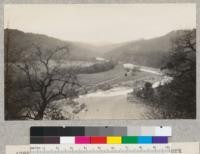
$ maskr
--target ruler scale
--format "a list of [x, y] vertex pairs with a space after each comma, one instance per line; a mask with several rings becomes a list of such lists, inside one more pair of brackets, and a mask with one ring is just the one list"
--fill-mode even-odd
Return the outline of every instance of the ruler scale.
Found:
[[[84, 145], [75, 145], [71, 146], [66, 144], [63, 148], [63, 145], [52, 145], [54, 146], [48, 145], [7, 145], [6, 148], [6, 154], [71, 154], [78, 154], [76, 153], [83, 154], [92, 154], [90, 153], [97, 154], [125, 154], [129, 153], [134, 154], [199, 154], [199, 143], [197, 142], [188, 142], [184, 143], [173, 143], [162, 145], [110, 145], [92, 145], [94, 149], [88, 149], [92, 146]], [[113, 148], [117, 148], [117, 150], [113, 150]]]
[[171, 151], [170, 144], [164, 145], [163, 144], [161, 145], [156, 144], [155, 146], [154, 144], [148, 145], [142, 145], [144, 144], [138, 145], [134, 145], [130, 144], [124, 145], [117, 145], [119, 144], [113, 145], [59, 145], [61, 144], [55, 145], [43, 145], [39, 144], [41, 145], [31, 145], [30, 149], [31, 153], [32, 154], [83, 154], [97, 154], [101, 153], [112, 154], [124, 154], [128, 153], [141, 154], [169, 154]]

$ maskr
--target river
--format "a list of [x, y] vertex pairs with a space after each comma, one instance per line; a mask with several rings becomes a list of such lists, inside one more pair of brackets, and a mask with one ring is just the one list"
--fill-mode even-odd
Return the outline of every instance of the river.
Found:
[[86, 106], [87, 110], [83, 110], [79, 113], [77, 115], [79, 120], [80, 119], [149, 119], [149, 116], [146, 116], [151, 112], [151, 108], [148, 106], [140, 102], [136, 98], [135, 102], [131, 102], [131, 103], [127, 101], [127, 93], [132, 91], [132, 88], [128, 87], [116, 87], [106, 91], [99, 91], [81, 96], [75, 101], [86, 104]]
[[[75, 112], [74, 120], [75, 119], [81, 119], [79, 120], [86, 119], [139, 119], [155, 119], [155, 115], [152, 115], [156, 109], [151, 107], [146, 103], [142, 102], [142, 100], [136, 97], [133, 98], [133, 102], [128, 102], [127, 99], [127, 94], [133, 91], [131, 90], [134, 90], [130, 87], [117, 86], [105, 91], [101, 90], [98, 90], [94, 92], [78, 96], [80, 97], [74, 100], [79, 103], [79, 107], [81, 104], [85, 104], [85, 108], [77, 112]], [[65, 100], [59, 100], [59, 103], [57, 100], [57, 103], [63, 111], [65, 113], [69, 112], [74, 114], [73, 110], [74, 111], [76, 107], [70, 107], [63, 101]], [[157, 75], [161, 75], [160, 73], [155, 70], [150, 69], [146, 67], [140, 67], [140, 71], [146, 72]], [[156, 82], [153, 86], [155, 88], [160, 85], [160, 82]]]

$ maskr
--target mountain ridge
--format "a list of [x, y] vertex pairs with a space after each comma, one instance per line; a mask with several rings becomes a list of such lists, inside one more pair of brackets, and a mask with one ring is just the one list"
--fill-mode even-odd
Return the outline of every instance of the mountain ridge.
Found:
[[[48, 49], [54, 49], [55, 47], [68, 46], [70, 51], [70, 55], [63, 55], [63, 58], [75, 60], [93, 60], [97, 57], [104, 57], [104, 58], [116, 61], [120, 61], [158, 68], [162, 63], [163, 59], [166, 57], [170, 50], [171, 46], [171, 40], [177, 36], [182, 34], [185, 30], [178, 30], [172, 31], [164, 35], [157, 37], [149, 39], [143, 39], [125, 42], [119, 43], [114, 43], [98, 46], [88, 43], [82, 42], [66, 41], [42, 34], [31, 33], [27, 33], [20, 30], [14, 29], [5, 29], [4, 32], [5, 46], [5, 50], [9, 39], [9, 51], [13, 54], [13, 58], [14, 56], [20, 53], [20, 49], [26, 48], [30, 48], [31, 44], [36, 44], [45, 50]], [[33, 48], [28, 50], [32, 52]], [[29, 53], [24, 53], [27, 54]], [[21, 55], [24, 56], [26, 55]]]
[[128, 42], [123, 44], [119, 47], [118, 48], [108, 52], [103, 56], [109, 59], [131, 63], [138, 64], [136, 65], [141, 65], [153, 67], [160, 68], [163, 62], [168, 55], [171, 49], [173, 40], [174, 39], [180, 35], [181, 35], [187, 31], [191, 31], [189, 30], [178, 30], [176, 31], [172, 31], [162, 36], [150, 39], [145, 39], [133, 41]]

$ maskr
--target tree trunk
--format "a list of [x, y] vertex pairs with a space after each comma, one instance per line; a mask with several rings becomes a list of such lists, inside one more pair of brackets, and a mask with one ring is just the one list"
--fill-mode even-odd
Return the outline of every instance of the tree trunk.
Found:
[[36, 115], [34, 120], [42, 120], [43, 119], [44, 111], [39, 111], [37, 115]]
[[42, 106], [35, 117], [35, 120], [42, 120], [44, 116], [44, 112], [46, 108], [46, 104], [45, 102], [43, 106], [42, 104]]

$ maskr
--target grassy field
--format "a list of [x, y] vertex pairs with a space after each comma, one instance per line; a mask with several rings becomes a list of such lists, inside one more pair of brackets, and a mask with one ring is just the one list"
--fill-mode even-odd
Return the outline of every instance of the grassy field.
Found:
[[125, 76], [126, 71], [125, 70], [122, 65], [118, 64], [120, 65], [115, 66], [115, 68], [111, 70], [99, 73], [87, 74], [79, 74], [78, 76], [79, 82], [80, 80], [81, 85], [85, 86], [90, 85], [101, 84], [105, 83], [114, 84], [118, 84], [122, 82], [132, 81], [141, 80], [145, 78], [159, 78], [159, 75], [156, 75], [151, 73], [140, 71], [136, 72], [133, 76], [129, 74], [128, 76]]

